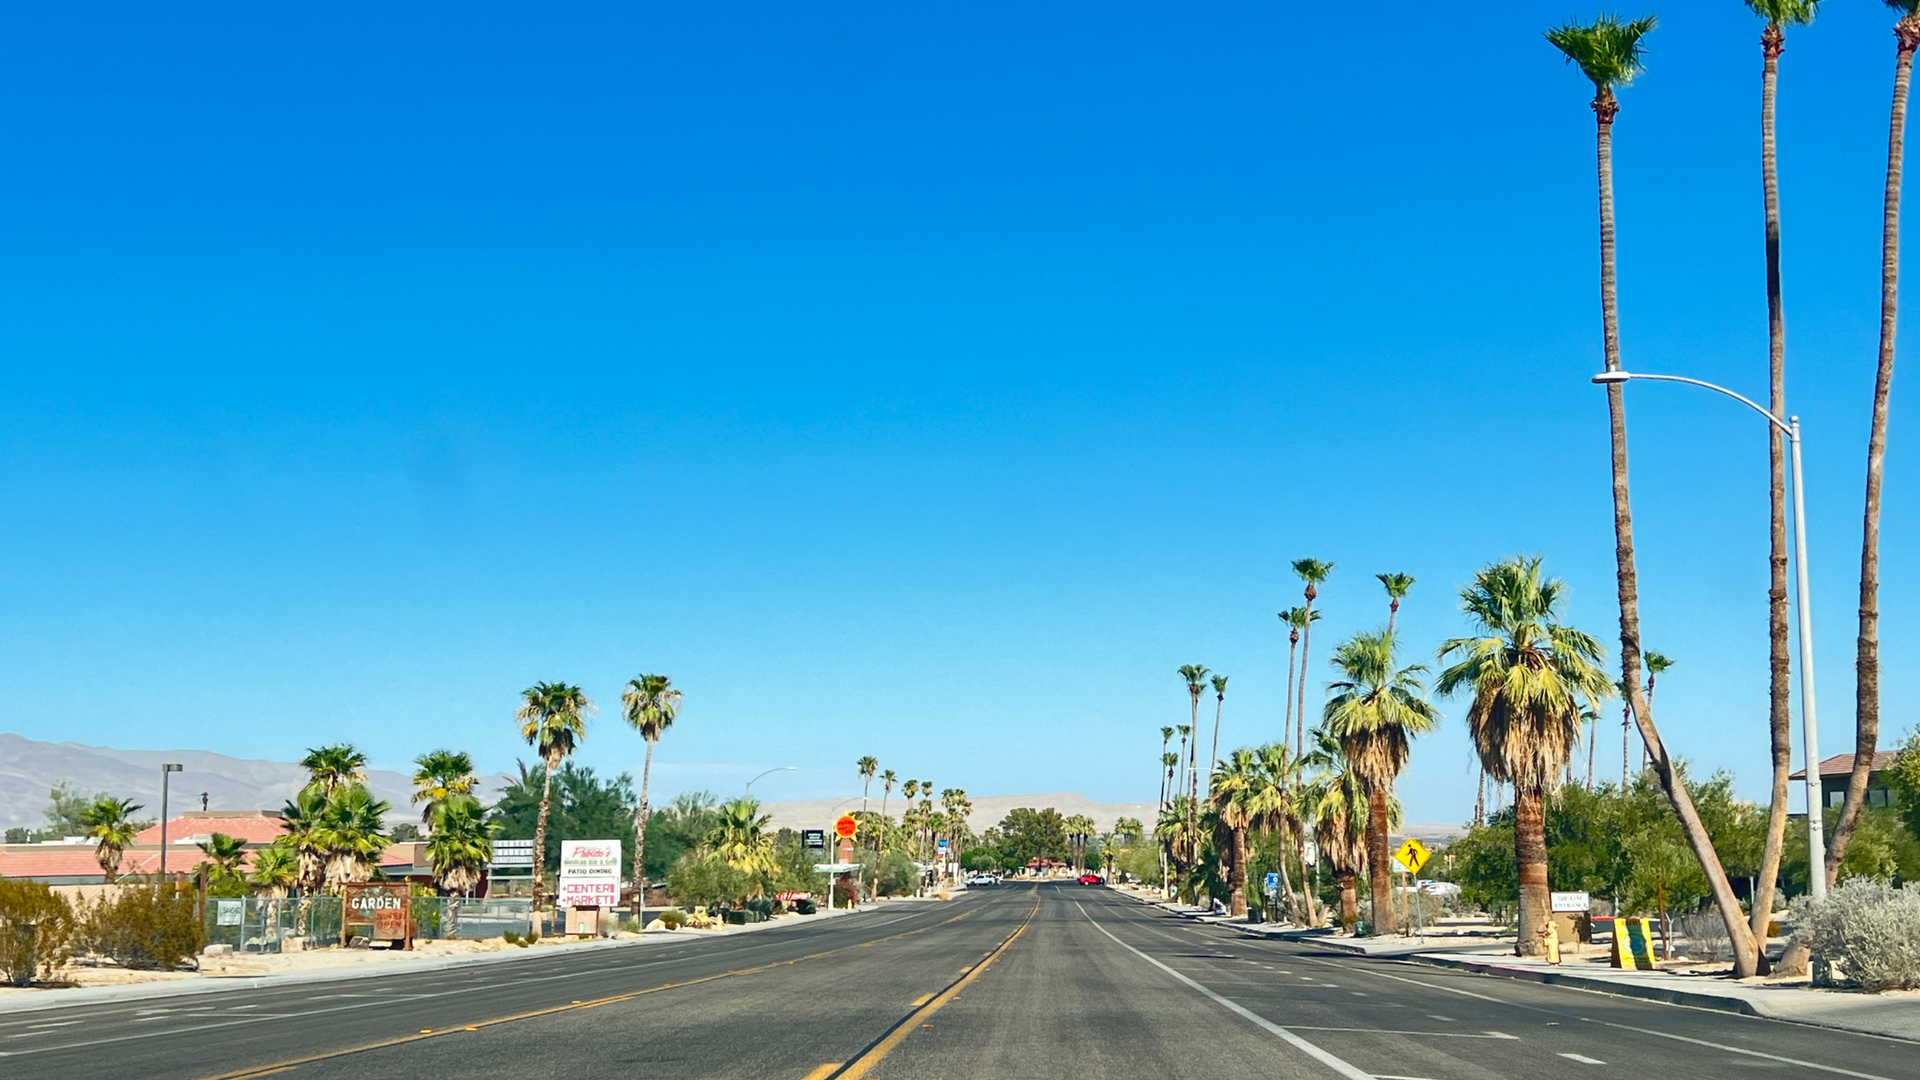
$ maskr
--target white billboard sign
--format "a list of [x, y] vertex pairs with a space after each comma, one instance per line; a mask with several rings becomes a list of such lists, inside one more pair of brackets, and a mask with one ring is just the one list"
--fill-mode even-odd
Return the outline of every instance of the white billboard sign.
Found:
[[556, 902], [559, 906], [576, 908], [613, 907], [619, 904], [623, 862], [620, 840], [564, 840], [561, 845], [560, 870]]

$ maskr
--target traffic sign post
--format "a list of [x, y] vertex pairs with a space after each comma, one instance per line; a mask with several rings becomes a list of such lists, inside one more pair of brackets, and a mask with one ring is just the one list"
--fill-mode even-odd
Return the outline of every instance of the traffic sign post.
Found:
[[1409, 837], [1393, 853], [1393, 861], [1409, 875], [1410, 882], [1406, 899], [1405, 909], [1411, 912], [1417, 922], [1419, 914], [1419, 901], [1416, 895], [1418, 888], [1418, 871], [1431, 859], [1431, 851], [1416, 838]]

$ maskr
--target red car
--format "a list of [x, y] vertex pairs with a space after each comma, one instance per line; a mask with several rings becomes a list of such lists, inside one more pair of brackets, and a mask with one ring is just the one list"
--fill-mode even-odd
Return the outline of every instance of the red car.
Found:
[[1090, 872], [1082, 875], [1077, 879], [1077, 883], [1083, 885], [1100, 885], [1104, 883], [1102, 878], [1098, 875]]

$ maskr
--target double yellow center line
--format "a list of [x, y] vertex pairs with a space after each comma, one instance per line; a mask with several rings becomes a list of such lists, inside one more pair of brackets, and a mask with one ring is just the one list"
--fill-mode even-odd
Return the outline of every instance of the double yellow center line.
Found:
[[980, 909], [971, 908], [961, 914], [928, 926], [808, 955], [681, 981], [664, 983], [658, 986], [483, 1020], [470, 1024], [437, 1029], [422, 1029], [417, 1033], [208, 1076], [202, 1080], [247, 1080], [289, 1070], [307, 1064], [530, 1019], [622, 1002], [670, 989], [696, 985], [734, 976], [750, 974], [832, 956], [881, 943], [921, 934], [969, 917]]
[[[814, 1074], [820, 1080], [867, 1080], [868, 1072], [897, 1047], [915, 1029], [915, 1025], [935, 1013], [980, 975], [1013, 944], [1031, 924], [1039, 909], [1037, 898], [1034, 906], [1018, 928], [978, 963], [965, 970], [961, 977], [939, 992], [916, 1002], [917, 1007], [853, 1060], [835, 1069], [824, 1066]], [[813, 1075], [806, 1080], [816, 1080]]]

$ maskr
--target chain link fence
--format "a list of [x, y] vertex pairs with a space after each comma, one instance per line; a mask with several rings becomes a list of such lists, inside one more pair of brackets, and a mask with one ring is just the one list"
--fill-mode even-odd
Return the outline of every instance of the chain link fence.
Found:
[[[204, 917], [207, 944], [225, 944], [237, 952], [276, 953], [341, 946], [341, 898], [332, 896], [276, 898], [207, 899]], [[473, 898], [414, 897], [411, 901], [416, 940], [499, 938], [510, 932], [524, 936], [532, 931], [532, 900], [524, 898]]]

